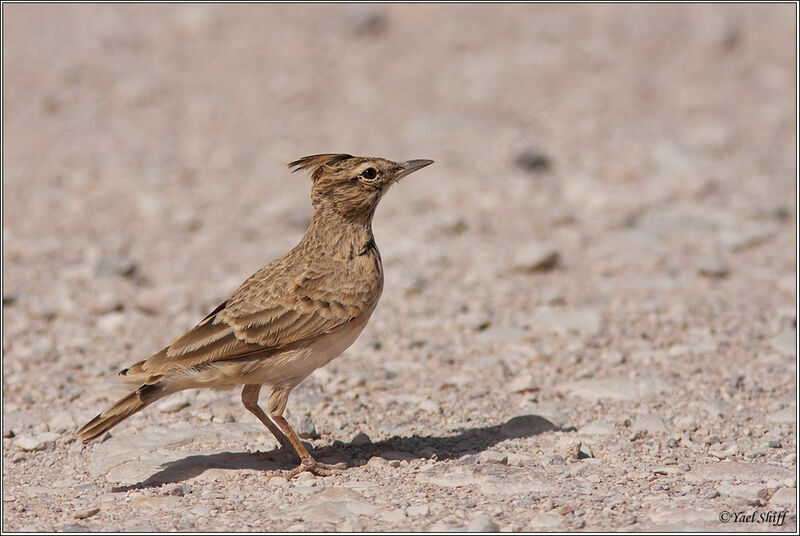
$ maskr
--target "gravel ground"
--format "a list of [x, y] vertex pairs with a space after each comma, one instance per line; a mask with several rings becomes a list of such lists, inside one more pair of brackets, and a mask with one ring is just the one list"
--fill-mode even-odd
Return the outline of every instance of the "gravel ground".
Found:
[[[795, 5], [304, 5], [5, 5], [3, 9], [3, 531], [146, 531], [611, 530], [796, 530], [796, 200]], [[310, 216], [309, 180], [289, 173], [284, 163], [318, 151], [436, 160], [436, 164], [396, 186], [379, 207], [374, 226], [387, 277], [383, 298], [363, 335], [343, 356], [310, 377], [290, 398], [288, 413], [320, 459], [348, 461], [345, 474], [325, 478], [267, 479], [269, 472], [294, 465], [232, 392], [188, 391], [164, 400], [114, 429], [104, 441], [84, 447], [73, 438], [76, 428], [116, 398], [109, 380], [121, 368], [156, 351], [191, 326], [254, 271], [297, 243]], [[725, 512], [757, 513], [753, 521], [727, 519]]]

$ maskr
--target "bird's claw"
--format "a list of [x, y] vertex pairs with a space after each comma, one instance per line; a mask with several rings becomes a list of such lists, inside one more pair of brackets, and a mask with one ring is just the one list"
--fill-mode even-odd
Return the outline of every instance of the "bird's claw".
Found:
[[277, 477], [282, 477], [288, 480], [301, 473], [307, 471], [318, 476], [329, 476], [337, 474], [347, 468], [346, 464], [342, 462], [334, 464], [328, 464], [316, 461], [314, 458], [308, 458], [301, 461], [300, 465], [290, 470], [276, 472], [268, 477], [270, 478]]

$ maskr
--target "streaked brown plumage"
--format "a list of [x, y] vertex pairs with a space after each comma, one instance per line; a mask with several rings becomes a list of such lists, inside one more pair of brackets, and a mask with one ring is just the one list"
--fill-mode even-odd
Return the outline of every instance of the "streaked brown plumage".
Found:
[[[432, 163], [429, 159], [399, 163], [379, 158], [355, 157], [344, 154], [321, 154], [303, 158], [288, 165], [295, 170], [310, 170], [313, 181], [312, 192], [313, 218], [301, 242], [284, 256], [253, 274], [225, 301], [193, 328], [156, 354], [120, 372], [120, 378], [131, 385], [134, 390], [80, 429], [77, 434], [86, 443], [96, 439], [121, 421], [162, 397], [189, 388], [227, 389], [243, 384], [242, 402], [275, 436], [284, 448], [293, 448], [302, 461], [297, 468], [280, 474], [290, 477], [304, 470], [326, 475], [339, 468], [316, 462], [303, 446], [287, 421], [282, 417], [290, 392], [314, 370], [338, 356], [357, 338], [374, 310], [383, 289], [383, 276], [381, 259], [372, 234], [371, 223], [378, 201], [391, 185], [404, 176]], [[260, 386], [267, 384], [273, 389], [266, 414], [258, 405]]]

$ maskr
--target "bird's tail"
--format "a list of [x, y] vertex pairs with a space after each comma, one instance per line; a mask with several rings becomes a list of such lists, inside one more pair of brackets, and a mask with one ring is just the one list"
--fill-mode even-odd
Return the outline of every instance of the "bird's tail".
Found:
[[82, 439], [84, 444], [91, 442], [119, 423], [167, 394], [159, 383], [141, 385], [137, 390], [128, 394], [102, 413], [98, 415], [86, 424], [77, 432], [77, 436]]

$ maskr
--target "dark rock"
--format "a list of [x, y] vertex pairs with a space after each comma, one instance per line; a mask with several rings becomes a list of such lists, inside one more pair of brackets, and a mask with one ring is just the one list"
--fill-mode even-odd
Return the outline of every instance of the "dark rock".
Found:
[[536, 415], [521, 415], [513, 418], [501, 426], [500, 433], [508, 438], [513, 438], [526, 437], [539, 434], [548, 431], [553, 431], [559, 429], [556, 425], [544, 418]]
[[355, 35], [365, 37], [374, 37], [382, 34], [388, 29], [388, 17], [380, 12], [374, 11], [360, 11], [350, 17], [352, 27]]
[[551, 166], [550, 160], [544, 153], [537, 149], [533, 148], [530, 148], [523, 151], [516, 157], [515, 162], [517, 166], [527, 171], [536, 172], [543, 172], [549, 170]]

